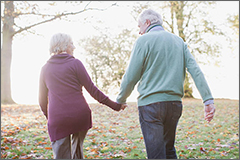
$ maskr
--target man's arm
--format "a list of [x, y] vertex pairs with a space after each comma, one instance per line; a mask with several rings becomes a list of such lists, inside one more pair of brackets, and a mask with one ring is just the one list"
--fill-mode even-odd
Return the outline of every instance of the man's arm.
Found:
[[191, 75], [200, 94], [204, 103], [205, 102], [208, 100], [213, 100], [213, 98], [209, 87], [203, 73], [202, 72], [195, 59], [188, 49], [186, 43], [185, 46], [185, 66], [187, 69], [187, 70]]
[[209, 122], [213, 119], [215, 111], [214, 101], [209, 87], [203, 73], [202, 72], [195, 59], [187, 47], [187, 44], [185, 44], [185, 63], [187, 70], [191, 75], [200, 94], [203, 100], [205, 107], [205, 119]]
[[119, 93], [116, 100], [117, 102], [122, 104], [126, 103], [126, 99], [129, 97], [133, 90], [136, 84], [140, 79], [142, 75], [142, 70], [145, 58], [144, 54], [145, 50], [143, 46], [142, 46], [136, 42], [134, 45], [131, 55], [129, 64], [124, 75], [123, 76], [120, 88], [120, 92]]

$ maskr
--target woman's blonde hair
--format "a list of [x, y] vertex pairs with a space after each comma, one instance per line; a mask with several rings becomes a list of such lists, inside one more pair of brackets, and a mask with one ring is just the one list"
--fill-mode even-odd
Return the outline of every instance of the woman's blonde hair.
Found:
[[72, 42], [72, 37], [71, 39], [70, 35], [62, 33], [56, 33], [58, 34], [54, 34], [51, 39], [50, 42], [50, 49], [49, 47], [50, 54], [59, 54], [63, 52], [66, 52], [66, 50], [68, 46], [68, 44]]

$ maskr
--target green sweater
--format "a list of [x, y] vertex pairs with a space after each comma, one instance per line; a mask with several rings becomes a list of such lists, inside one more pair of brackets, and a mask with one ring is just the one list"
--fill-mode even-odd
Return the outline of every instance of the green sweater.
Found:
[[202, 72], [188, 48], [186, 43], [179, 37], [173, 34], [163, 30], [159, 31], [153, 31], [145, 34], [139, 37], [135, 43], [132, 51], [129, 64], [123, 77], [121, 85], [119, 94], [117, 97], [117, 102], [122, 104], [126, 102], [127, 97], [129, 97], [133, 90], [136, 84], [138, 83], [138, 90], [139, 94], [138, 99], [138, 106], [146, 105], [157, 102], [166, 101], [180, 101], [184, 94], [184, 82], [186, 73], [186, 69], [190, 73], [201, 96], [204, 102], [205, 101], [213, 98], [210, 90]]

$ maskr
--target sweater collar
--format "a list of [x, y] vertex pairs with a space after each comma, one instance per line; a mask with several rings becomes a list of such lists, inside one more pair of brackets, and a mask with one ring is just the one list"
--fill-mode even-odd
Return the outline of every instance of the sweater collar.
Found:
[[59, 54], [51, 56], [49, 60], [47, 61], [50, 63], [59, 63], [57, 64], [61, 63], [65, 63], [70, 61], [74, 59], [75, 59], [72, 55], [66, 54]]
[[159, 24], [152, 24], [147, 28], [145, 33], [147, 33], [153, 31], [157, 31], [164, 30], [164, 28]]

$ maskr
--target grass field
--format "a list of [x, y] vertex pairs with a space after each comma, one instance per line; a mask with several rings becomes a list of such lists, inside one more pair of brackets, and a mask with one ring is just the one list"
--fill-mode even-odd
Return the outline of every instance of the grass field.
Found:
[[[177, 154], [179, 159], [239, 159], [239, 100], [215, 100], [216, 109], [215, 118], [209, 124], [204, 120], [203, 105], [201, 100], [191, 99], [183, 99], [183, 113], [178, 125], [176, 139], [176, 145]], [[129, 103], [129, 107], [120, 112], [116, 112], [105, 106], [98, 104], [91, 104], [90, 107], [92, 111], [93, 128], [89, 130], [86, 138], [84, 142], [84, 155], [85, 159], [146, 159], [146, 152], [142, 135], [138, 119], [138, 111], [136, 103]], [[39, 106], [29, 105], [1, 105], [1, 159], [52, 159], [52, 149], [47, 130], [46, 120], [40, 110]]]

